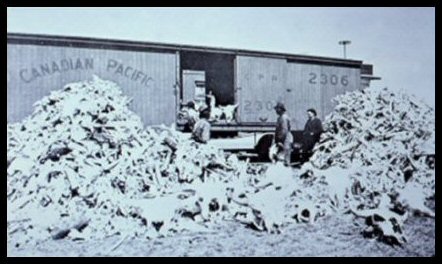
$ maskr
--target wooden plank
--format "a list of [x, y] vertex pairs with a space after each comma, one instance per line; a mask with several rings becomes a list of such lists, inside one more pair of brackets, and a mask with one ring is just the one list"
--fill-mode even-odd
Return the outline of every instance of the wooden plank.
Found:
[[[180, 90], [182, 89], [181, 72], [181, 67], [180, 54], [178, 51], [175, 53], [176, 69], [175, 75], [176, 79], [176, 83], [174, 87], [175, 88], [174, 92], [175, 96], [175, 113], [177, 113], [179, 112], [181, 108], [179, 104], [180, 104]], [[175, 115], [174, 123], [176, 123], [176, 120], [177, 116]]]
[[176, 104], [175, 92], [176, 76], [176, 57], [174, 53], [161, 53], [95, 49], [31, 45], [25, 45], [7, 44], [7, 73], [8, 77], [7, 88], [7, 122], [19, 121], [33, 112], [33, 103], [47, 95], [53, 90], [60, 89], [67, 83], [91, 79], [94, 74], [104, 79], [114, 81], [122, 87], [124, 95], [134, 98], [130, 108], [140, 116], [145, 125], [162, 124], [170, 125], [175, 122], [175, 112], [171, 110], [171, 106]]

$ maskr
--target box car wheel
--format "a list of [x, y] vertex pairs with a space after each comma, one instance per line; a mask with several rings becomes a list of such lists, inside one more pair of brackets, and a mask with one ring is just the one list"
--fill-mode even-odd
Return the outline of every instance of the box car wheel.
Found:
[[258, 155], [259, 160], [262, 161], [269, 162], [270, 160], [268, 154], [273, 141], [274, 135], [272, 134], [264, 134], [259, 140], [256, 146], [255, 145], [255, 150]]

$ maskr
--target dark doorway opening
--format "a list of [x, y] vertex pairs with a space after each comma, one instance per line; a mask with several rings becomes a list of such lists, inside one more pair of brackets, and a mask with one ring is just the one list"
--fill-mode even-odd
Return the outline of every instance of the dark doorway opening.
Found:
[[[234, 55], [199, 52], [194, 52], [184, 51], [180, 53], [181, 75], [183, 70], [205, 71], [205, 79], [206, 93], [212, 92], [216, 99], [216, 105], [226, 105], [235, 103], [234, 88], [234, 61], [235, 57]], [[180, 98], [183, 98], [183, 91], [181, 88]]]

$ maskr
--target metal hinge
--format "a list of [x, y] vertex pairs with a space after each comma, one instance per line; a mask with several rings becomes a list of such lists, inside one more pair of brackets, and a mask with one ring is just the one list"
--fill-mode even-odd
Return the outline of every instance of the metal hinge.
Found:
[[265, 122], [269, 119], [266, 117], [261, 117], [258, 119], [262, 122]]

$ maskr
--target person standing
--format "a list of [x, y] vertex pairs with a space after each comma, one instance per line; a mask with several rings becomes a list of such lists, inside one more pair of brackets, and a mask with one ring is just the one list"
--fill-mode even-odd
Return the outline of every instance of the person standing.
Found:
[[274, 108], [278, 116], [276, 125], [275, 134], [275, 143], [278, 147], [279, 151], [277, 152], [283, 151], [284, 155], [284, 163], [287, 167], [290, 164], [293, 139], [293, 134], [292, 136], [291, 130], [290, 119], [286, 112], [286, 109], [283, 103], [279, 102]]
[[319, 118], [317, 118], [317, 113], [315, 109], [311, 108], [307, 110], [308, 118], [303, 133], [303, 149], [307, 152], [312, 150], [315, 144], [319, 141], [321, 133], [323, 132], [323, 129], [322, 124]]

